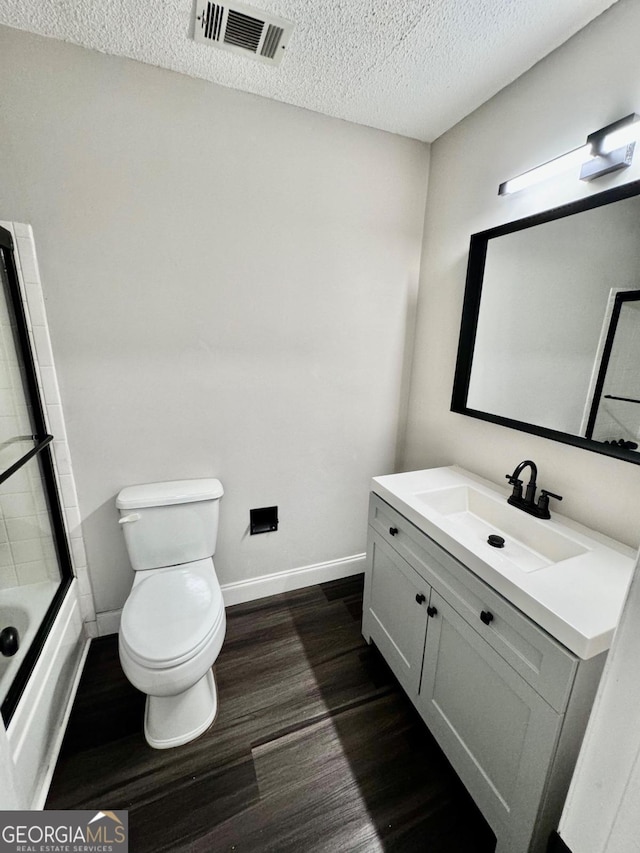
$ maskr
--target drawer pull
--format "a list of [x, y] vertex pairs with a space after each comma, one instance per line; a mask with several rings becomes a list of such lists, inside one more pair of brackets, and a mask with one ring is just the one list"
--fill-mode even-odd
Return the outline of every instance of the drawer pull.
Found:
[[424, 594], [420, 593], [418, 595], [417, 593], [415, 599], [417, 603], [421, 605], [426, 600], [426, 596]]
[[492, 622], [494, 617], [492, 613], [488, 611], [482, 611], [480, 614], [480, 618], [482, 622], [486, 625], [488, 625]]
[[393, 536], [397, 535], [398, 531], [398, 528], [394, 527], [390, 527], [389, 529], [389, 533], [392, 537]]
[[427, 609], [427, 613], [429, 617], [434, 617], [437, 615], [438, 611], [436, 607], [434, 606], [429, 606]]

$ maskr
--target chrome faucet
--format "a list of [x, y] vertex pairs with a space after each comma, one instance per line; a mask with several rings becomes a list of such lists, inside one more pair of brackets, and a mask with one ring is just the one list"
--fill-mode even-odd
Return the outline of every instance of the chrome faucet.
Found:
[[[558, 500], [562, 500], [561, 496], [542, 489], [537, 503], [535, 499], [537, 486], [537, 467], [532, 460], [525, 460], [518, 464], [511, 475], [507, 474], [506, 478], [513, 487], [512, 495], [508, 498], [508, 503], [536, 517], [546, 519], [550, 519], [549, 504], [549, 498], [552, 497]], [[523, 498], [522, 481], [520, 477], [523, 470], [528, 467], [532, 472]]]

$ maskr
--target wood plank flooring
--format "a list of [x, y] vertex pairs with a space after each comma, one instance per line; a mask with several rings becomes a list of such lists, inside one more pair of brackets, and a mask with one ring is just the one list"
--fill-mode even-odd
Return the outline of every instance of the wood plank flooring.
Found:
[[129, 809], [131, 853], [178, 851], [189, 853], [377, 853], [491, 853], [496, 840], [431, 736], [374, 647], [367, 646], [361, 635], [362, 575], [228, 608], [226, 641], [214, 668], [219, 694], [219, 714], [213, 726], [195, 742], [172, 750], [153, 750], [146, 745], [142, 730], [145, 697], [129, 685], [119, 666], [116, 636], [93, 640], [47, 801], [46, 809]]

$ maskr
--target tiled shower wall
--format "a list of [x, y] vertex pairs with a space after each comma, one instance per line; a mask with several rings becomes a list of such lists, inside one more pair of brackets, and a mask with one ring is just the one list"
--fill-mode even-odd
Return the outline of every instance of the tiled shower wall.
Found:
[[[97, 636], [94, 604], [83, 539], [80, 515], [57, 379], [50, 341], [45, 308], [32, 230], [29, 225], [0, 221], [0, 225], [13, 234], [19, 280], [49, 432], [54, 435], [53, 448], [54, 465], [70, 548], [74, 573], [77, 578], [81, 613], [88, 635]], [[39, 469], [32, 459], [22, 470], [23, 476], [16, 475], [0, 487], [0, 499], [5, 529], [0, 528], [0, 589], [59, 577], [51, 547], [34, 541], [37, 537], [25, 533], [40, 526], [32, 523], [34, 518], [47, 511], [40, 490], [32, 487], [32, 478], [39, 476]], [[26, 412], [13, 411], [5, 397], [13, 382], [20, 381], [4, 349], [0, 354], [0, 395], [2, 440], [6, 430], [16, 428], [20, 435], [31, 431]], [[13, 569], [4, 563], [11, 553]], [[0, 317], [0, 326], [8, 322], [8, 318]], [[4, 417], [12, 420], [3, 423]]]
[[[47, 508], [41, 486], [38, 461], [33, 459], [0, 486], [0, 589], [58, 580], [59, 573], [51, 535]], [[27, 404], [25, 397], [19, 360], [14, 343], [13, 319], [5, 299], [0, 299], [0, 454], [3, 470], [31, 447], [32, 442], [23, 440], [32, 432]]]

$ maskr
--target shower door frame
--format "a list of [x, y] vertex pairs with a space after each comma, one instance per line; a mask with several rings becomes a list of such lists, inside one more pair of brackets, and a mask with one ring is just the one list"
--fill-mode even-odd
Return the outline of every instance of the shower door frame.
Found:
[[[605, 382], [613, 347], [622, 309], [627, 302], [636, 302], [640, 300], [640, 291], [637, 287], [621, 290], [615, 293], [604, 346], [600, 360], [600, 364], [595, 384], [591, 406], [584, 437], [591, 439], [595, 428], [599, 409], [602, 401]], [[628, 401], [638, 403], [638, 399]]]
[[69, 544], [55, 472], [52, 454], [52, 442], [54, 437], [48, 433], [46, 418], [16, 265], [14, 241], [10, 232], [0, 226], [0, 262], [4, 266], [12, 308], [16, 323], [16, 343], [24, 371], [24, 383], [31, 407], [35, 433], [32, 437], [36, 445], [5, 471], [0, 472], [0, 482], [6, 481], [27, 462], [38, 456], [43, 485], [48, 505], [53, 537], [60, 573], [60, 583], [2, 703], [0, 711], [5, 727], [9, 725], [61, 605], [74, 578]]

